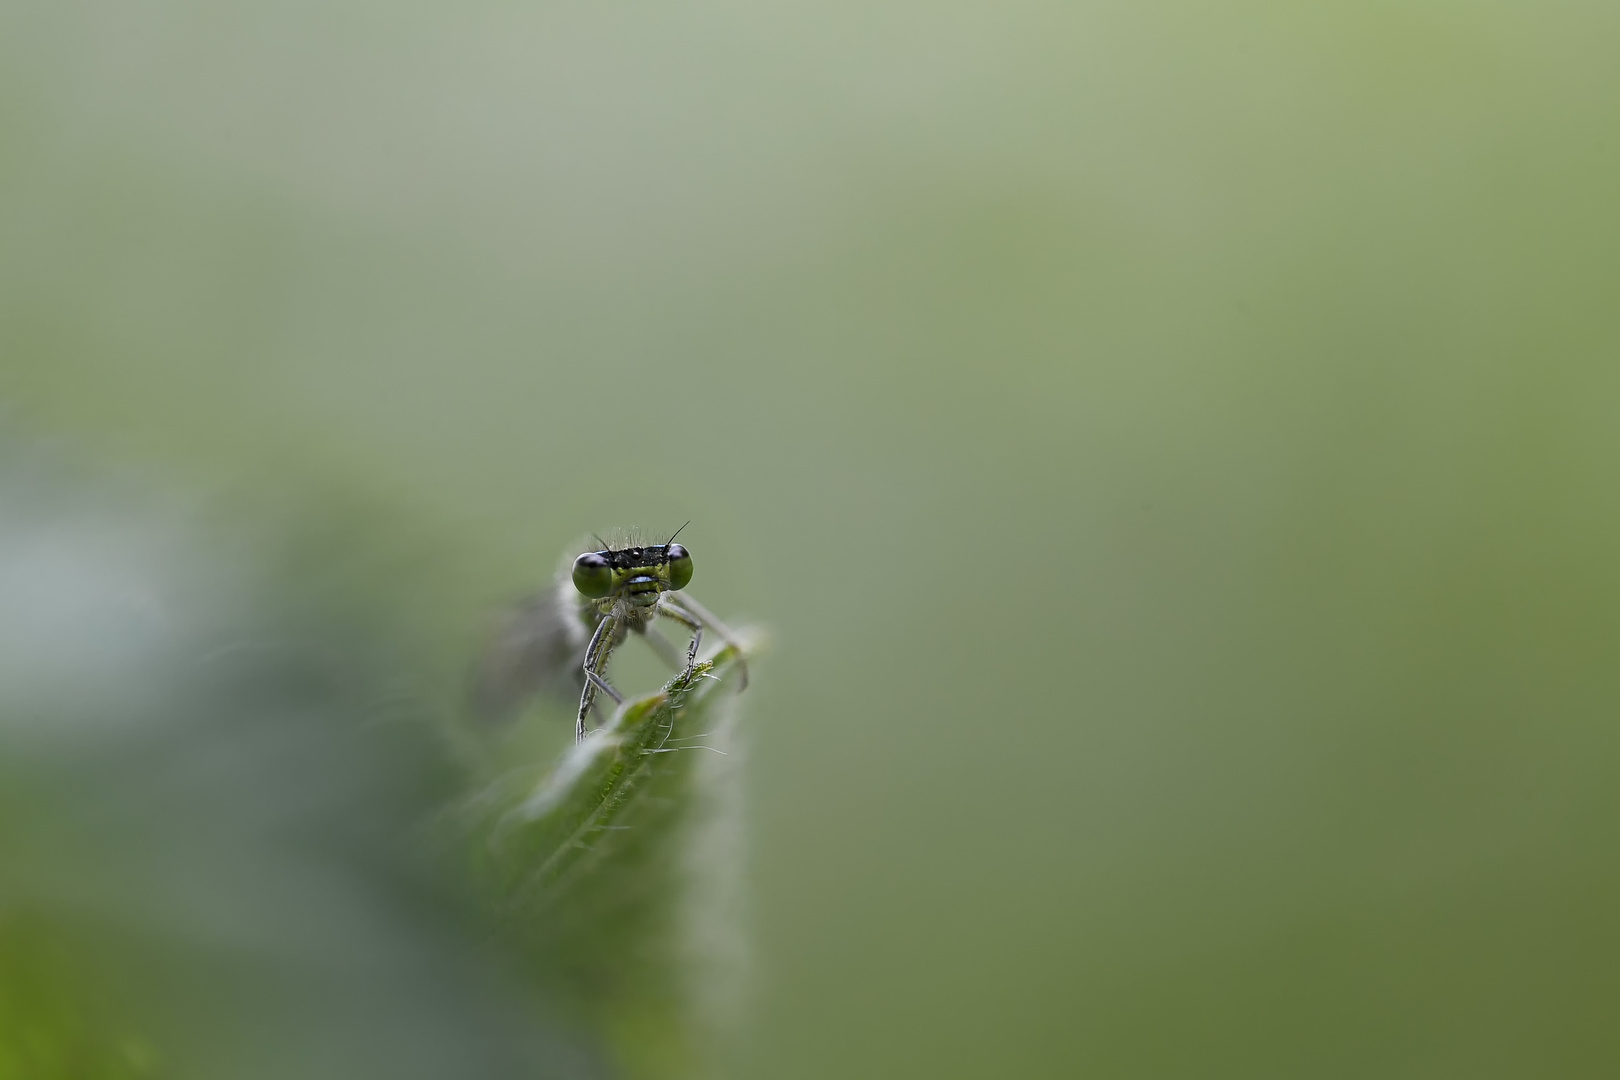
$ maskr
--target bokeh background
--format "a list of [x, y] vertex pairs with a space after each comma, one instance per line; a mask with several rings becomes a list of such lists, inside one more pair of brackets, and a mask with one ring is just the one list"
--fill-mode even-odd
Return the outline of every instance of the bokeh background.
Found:
[[687, 530], [698, 596], [717, 611], [773, 629], [747, 699], [752, 979], [739, 1076], [1596, 1077], [1620, 1070], [1620, 786], [1620, 525], [1615, 472], [1620, 446], [1620, 6], [1581, 2], [824, 4], [328, 3], [12, 3], [0, 8], [0, 394], [12, 425], [174, 490], [222, 493], [235, 504], [331, 507], [373, 554], [346, 569], [399, 605], [447, 702], [491, 606], [540, 583], [579, 534], [621, 525]]

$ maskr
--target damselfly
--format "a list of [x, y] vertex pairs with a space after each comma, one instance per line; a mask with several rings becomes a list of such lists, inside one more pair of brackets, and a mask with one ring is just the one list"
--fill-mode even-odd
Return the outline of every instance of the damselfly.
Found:
[[[643, 639], [675, 669], [688, 673], [693, 669], [706, 628], [738, 652], [739, 691], [747, 686], [747, 670], [736, 635], [700, 603], [683, 591], [694, 574], [690, 552], [672, 536], [661, 544], [646, 544], [629, 535], [610, 542], [594, 536], [599, 547], [579, 554], [549, 589], [523, 602], [492, 639], [475, 674], [474, 705], [479, 714], [498, 719], [510, 715], [537, 693], [578, 687], [579, 703], [575, 731], [577, 741], [585, 739], [586, 719], [600, 692], [620, 704], [625, 698], [607, 679], [606, 668], [613, 651], [632, 633]], [[678, 624], [692, 633], [684, 655], [652, 626], [659, 616]]]

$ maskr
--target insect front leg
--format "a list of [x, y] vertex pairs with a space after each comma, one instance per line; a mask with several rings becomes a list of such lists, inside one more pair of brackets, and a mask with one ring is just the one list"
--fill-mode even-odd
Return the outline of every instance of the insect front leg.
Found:
[[[729, 646], [735, 651], [739, 678], [738, 691], [746, 689], [748, 682], [748, 674], [743, 646], [733, 632], [711, 612], [694, 598], [682, 592], [680, 600], [682, 618], [676, 620], [700, 630], [703, 625], [712, 630]], [[674, 606], [666, 601], [661, 604], [660, 610], [668, 612], [668, 607]], [[696, 652], [696, 641], [693, 642], [692, 657]]]
[[702, 622], [695, 616], [676, 605], [665, 597], [660, 597], [659, 613], [689, 628], [693, 633], [692, 639], [687, 651], [685, 666], [682, 671], [683, 675], [689, 674], [694, 667], [697, 653], [701, 643], [703, 630]]
[[579, 709], [576, 721], [576, 743], [585, 739], [585, 718], [594, 701], [598, 689], [602, 690], [617, 702], [622, 702], [622, 696], [607, 683], [602, 674], [617, 637], [618, 619], [611, 612], [601, 619], [588, 645], [583, 665], [586, 681], [582, 691]]

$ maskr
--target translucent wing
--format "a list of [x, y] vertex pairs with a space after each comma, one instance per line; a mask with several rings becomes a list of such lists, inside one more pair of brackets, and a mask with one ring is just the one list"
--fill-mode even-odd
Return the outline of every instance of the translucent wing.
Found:
[[584, 681], [582, 666], [588, 636], [578, 615], [578, 606], [570, 586], [565, 594], [556, 585], [517, 604], [502, 619], [484, 647], [471, 677], [470, 701], [473, 712], [480, 719], [493, 723], [509, 722], [534, 698], [545, 693], [566, 700], [578, 700]]

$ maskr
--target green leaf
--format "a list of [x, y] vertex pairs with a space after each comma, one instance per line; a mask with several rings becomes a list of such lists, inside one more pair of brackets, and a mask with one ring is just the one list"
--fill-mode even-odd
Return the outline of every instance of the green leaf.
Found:
[[227, 527], [143, 486], [113, 487], [0, 434], [0, 1080], [282, 1080], [528, 1080], [605, 1080], [605, 1051], [491, 959], [488, 927], [466, 901], [466, 880], [420, 834], [461, 787], [445, 762], [439, 721], [414, 683], [420, 653], [390, 631], [393, 599], [364, 592], [351, 566], [375, 563], [375, 549], [336, 529], [301, 546], [302, 559], [268, 559], [263, 544], [276, 530]]
[[730, 684], [741, 681], [738, 653], [729, 646], [652, 695], [626, 702], [605, 725], [565, 753], [548, 777], [528, 793], [507, 792], [486, 801], [482, 823], [483, 869], [498, 924], [540, 980], [550, 982], [558, 1007], [600, 1035], [628, 1076], [654, 1079], [717, 1075], [719, 1047], [734, 1019], [745, 963], [745, 934], [740, 897], [741, 813], [737, 696]]

